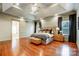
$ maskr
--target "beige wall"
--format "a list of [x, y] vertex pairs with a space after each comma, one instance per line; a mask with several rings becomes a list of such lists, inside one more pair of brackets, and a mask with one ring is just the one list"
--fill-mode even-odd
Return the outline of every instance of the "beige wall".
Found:
[[79, 49], [79, 34], [78, 23], [79, 12], [79, 8], [77, 11], [77, 23], [76, 21], [77, 25], [77, 45]]
[[11, 40], [11, 30], [12, 26], [11, 25], [12, 21], [10, 21], [16, 17], [9, 16], [4, 14], [0, 14], [0, 41]]
[[[12, 20], [15, 19], [17, 20], [18, 18], [13, 17], [8, 15], [2, 14], [0, 14], [0, 41], [11, 40], [12, 38], [11, 39], [12, 33]], [[19, 33], [20, 37], [30, 36], [33, 32], [34, 34], [34, 22], [31, 22], [19, 21], [20, 23], [19, 22], [20, 26], [19, 24], [20, 28], [18, 29], [20, 29]]]
[[29, 36], [34, 33], [34, 22], [29, 21], [31, 22], [20, 21], [20, 37], [25, 37]]
[[[58, 26], [58, 16], [53, 16], [55, 17], [49, 17], [41, 21], [42, 23], [42, 27], [52, 27], [53, 30], [55, 34], [59, 33], [56, 31], [56, 27]], [[63, 15], [65, 16], [61, 15], [62, 17], [62, 21], [70, 20], [69, 19], [69, 15]], [[69, 41], [67, 39], [69, 38], [67, 37], [69, 36], [65, 35], [65, 41]]]
[[57, 17], [48, 17], [50, 18], [45, 18], [42, 23], [42, 27], [51, 26], [49, 27], [54, 27], [58, 25], [58, 22]]
[[[17, 18], [3, 14], [0, 14], [0, 28], [1, 26], [0, 31], [0, 41], [11, 40], [12, 32], [12, 19], [16, 19], [17, 21]], [[19, 33], [20, 37], [30, 36], [33, 32], [34, 34], [34, 22], [30, 22], [20, 21], [19, 25], [20, 23], [20, 28], [18, 29], [20, 29]]]
[[53, 29], [55, 33], [57, 33], [56, 28], [58, 25], [58, 16], [53, 16], [55, 17], [50, 16], [52, 17], [44, 18], [46, 19], [42, 20], [41, 19], [42, 27], [52, 27], [52, 29]]

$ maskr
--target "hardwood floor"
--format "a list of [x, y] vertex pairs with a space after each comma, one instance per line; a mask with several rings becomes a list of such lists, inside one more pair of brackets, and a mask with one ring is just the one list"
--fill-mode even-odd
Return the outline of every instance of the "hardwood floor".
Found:
[[[41, 45], [36, 45], [29, 42], [28, 38], [24, 38], [20, 39], [18, 45], [16, 40], [16, 44], [14, 41], [14, 43], [10, 41], [8, 41], [0, 42], [0, 56], [62, 56], [60, 55], [64, 56], [62, 55], [66, 56], [70, 55], [73, 56], [77, 56], [77, 53], [79, 53], [77, 47], [75, 43], [70, 43], [72, 42], [68, 43], [70, 42], [60, 42], [54, 41], [47, 45], [39, 44]], [[13, 44], [15, 45], [12, 45]]]

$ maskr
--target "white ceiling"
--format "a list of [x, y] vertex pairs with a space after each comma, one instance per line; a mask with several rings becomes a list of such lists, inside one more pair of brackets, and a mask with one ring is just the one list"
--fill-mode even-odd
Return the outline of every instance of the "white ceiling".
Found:
[[[15, 4], [9, 3], [5, 3], [7, 4], [3, 3], [3, 4], [0, 4], [0, 12], [2, 8], [2, 12], [16, 16], [23, 17], [27, 19], [33, 20], [37, 20], [41, 18], [44, 18], [50, 16], [54, 16], [54, 15], [59, 13], [62, 12], [69, 11], [73, 9], [73, 5], [75, 4], [71, 3], [70, 4], [68, 3], [62, 3], [64, 4], [60, 3], [56, 4], [57, 3], [38, 3], [37, 6], [39, 9], [37, 10], [38, 12], [39, 13], [35, 16], [34, 16], [31, 14], [30, 14], [32, 6], [34, 3], [21, 3], [17, 6], [13, 5]], [[4, 10], [4, 11], [3, 12], [3, 10]]]

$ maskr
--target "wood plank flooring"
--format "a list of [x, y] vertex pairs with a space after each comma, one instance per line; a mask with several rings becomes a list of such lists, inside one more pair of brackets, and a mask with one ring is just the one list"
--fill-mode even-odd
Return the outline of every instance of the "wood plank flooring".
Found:
[[[10, 41], [8, 41], [0, 42], [0, 56], [64, 56], [62, 55], [66, 56], [70, 56], [68, 55], [73, 56], [77, 56], [78, 52], [79, 54], [77, 47], [75, 43], [67, 42], [60, 42], [54, 41], [47, 45], [39, 44], [41, 45], [36, 45], [29, 42], [28, 38], [21, 38], [19, 41], [18, 45], [16, 41], [16, 44], [15, 42], [13, 43]], [[12, 45], [13, 44], [15, 45]]]

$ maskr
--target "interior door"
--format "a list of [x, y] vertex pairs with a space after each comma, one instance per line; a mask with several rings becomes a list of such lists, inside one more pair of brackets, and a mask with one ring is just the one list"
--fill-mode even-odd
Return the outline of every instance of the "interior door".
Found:
[[17, 46], [19, 42], [19, 21], [12, 21], [12, 48], [18, 47]]

